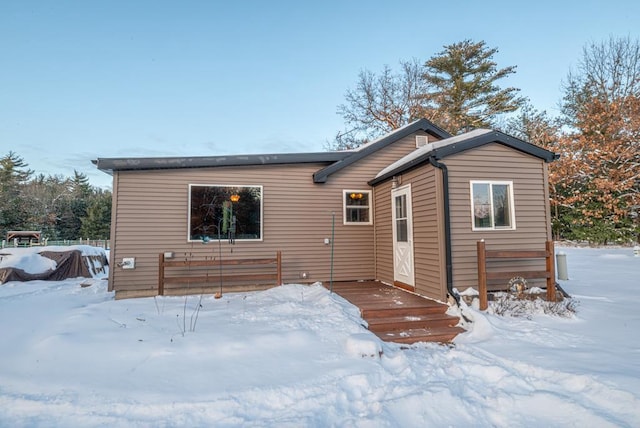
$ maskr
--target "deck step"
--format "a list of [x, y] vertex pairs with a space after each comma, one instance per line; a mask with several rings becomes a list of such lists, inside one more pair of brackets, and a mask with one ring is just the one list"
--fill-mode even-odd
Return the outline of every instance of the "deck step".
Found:
[[450, 342], [459, 334], [465, 331], [462, 327], [437, 327], [435, 328], [420, 328], [397, 331], [380, 332], [376, 332], [376, 335], [385, 341], [397, 343], [412, 344], [420, 342], [433, 342], [446, 343]]
[[441, 304], [440, 305], [420, 306], [413, 306], [379, 307], [371, 306], [361, 307], [361, 314], [363, 318], [367, 319], [386, 318], [402, 316], [418, 316], [432, 314], [443, 314], [448, 310], [448, 306]]
[[456, 326], [459, 322], [459, 318], [446, 314], [449, 308], [446, 304], [391, 286], [374, 281], [362, 282], [341, 282], [333, 284], [333, 291], [358, 307], [362, 317], [368, 324], [369, 330], [385, 341], [407, 344], [419, 342], [437, 342], [442, 343], [451, 342], [458, 334], [466, 330]]
[[459, 318], [442, 313], [443, 314], [434, 314], [401, 316], [367, 319], [368, 327], [373, 332], [396, 331], [408, 329], [446, 327], [453, 327], [459, 323]]

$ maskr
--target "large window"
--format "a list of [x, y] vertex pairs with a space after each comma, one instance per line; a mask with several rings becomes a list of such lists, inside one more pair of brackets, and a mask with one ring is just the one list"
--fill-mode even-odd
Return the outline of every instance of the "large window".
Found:
[[344, 190], [343, 194], [344, 220], [344, 224], [372, 224], [371, 205], [371, 195], [370, 191], [358, 190]]
[[262, 186], [201, 185], [192, 183], [189, 187], [189, 231], [188, 240], [193, 241], [207, 239], [219, 239], [258, 240], [262, 239]]
[[473, 230], [503, 230], [515, 229], [515, 221], [513, 197], [513, 183], [509, 181], [471, 181], [471, 205], [473, 224]]

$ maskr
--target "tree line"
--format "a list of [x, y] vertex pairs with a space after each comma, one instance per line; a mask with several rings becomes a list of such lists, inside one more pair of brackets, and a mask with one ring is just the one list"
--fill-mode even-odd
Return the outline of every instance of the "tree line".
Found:
[[552, 116], [535, 108], [527, 97], [522, 96], [518, 88], [500, 86], [503, 81], [517, 71], [515, 66], [500, 68], [494, 60], [497, 49], [488, 47], [484, 41], [476, 42], [469, 40], [445, 46], [443, 50], [424, 62], [416, 59], [400, 62], [399, 72], [386, 65], [377, 73], [367, 70], [360, 71], [355, 88], [346, 91], [344, 103], [338, 106], [338, 113], [343, 117], [345, 126], [326, 147], [332, 150], [350, 149], [420, 118], [425, 118], [454, 135], [478, 128], [494, 128], [557, 153], [561, 157], [549, 165], [549, 185], [553, 235], [555, 239], [584, 240], [594, 243], [628, 243], [640, 239], [640, 45], [637, 39], [612, 37], [604, 42], [586, 44], [574, 70], [569, 71], [562, 84], [558, 116]]
[[90, 185], [86, 175], [74, 171], [73, 177], [35, 175], [26, 162], [16, 153], [10, 152], [0, 159], [0, 240], [5, 238], [9, 230], [33, 230], [42, 232], [42, 237], [51, 240], [104, 239], [109, 239], [111, 218], [111, 192]]

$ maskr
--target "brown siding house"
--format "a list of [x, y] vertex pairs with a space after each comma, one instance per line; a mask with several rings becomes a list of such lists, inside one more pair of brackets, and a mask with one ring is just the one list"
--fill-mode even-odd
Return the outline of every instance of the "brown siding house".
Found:
[[[176, 158], [100, 158], [94, 162], [98, 168], [113, 175], [110, 287], [118, 298], [157, 295], [159, 278], [159, 254], [170, 253], [187, 257], [239, 259], [266, 257], [282, 251], [282, 281], [301, 283], [373, 279], [407, 288], [429, 297], [444, 300], [454, 287], [460, 289], [477, 285], [475, 242], [483, 238], [492, 247], [509, 249], [543, 245], [550, 238], [545, 164], [554, 158], [554, 154], [496, 131], [479, 130], [453, 137], [427, 120], [419, 120], [355, 150], [339, 152]], [[183, 289], [168, 289], [169, 293], [179, 294]]]

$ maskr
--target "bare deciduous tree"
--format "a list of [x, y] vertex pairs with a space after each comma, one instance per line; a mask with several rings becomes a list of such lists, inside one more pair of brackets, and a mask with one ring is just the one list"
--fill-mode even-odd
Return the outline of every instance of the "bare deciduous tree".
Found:
[[563, 85], [564, 93], [562, 107], [562, 111], [568, 124], [575, 124], [575, 120], [594, 99], [606, 104], [613, 103], [631, 96], [640, 97], [640, 42], [629, 37], [619, 38], [610, 37], [607, 41], [597, 43], [593, 42], [583, 48], [583, 54], [577, 66], [577, 70], [569, 73]]
[[400, 61], [401, 71], [395, 74], [387, 64], [379, 75], [366, 69], [360, 72], [356, 88], [347, 90], [345, 97], [345, 103], [338, 106], [337, 112], [343, 117], [347, 131], [337, 133], [334, 143], [328, 145], [329, 148], [351, 148], [377, 136], [398, 128], [422, 116], [424, 110], [420, 96], [424, 91], [424, 85], [421, 66], [418, 60]]
[[492, 57], [498, 50], [488, 48], [484, 41], [476, 43], [467, 41], [447, 46], [444, 50], [423, 64], [416, 59], [400, 62], [400, 73], [395, 73], [389, 66], [385, 66], [379, 75], [366, 69], [360, 72], [355, 89], [348, 90], [345, 95], [345, 103], [338, 106], [337, 112], [344, 118], [346, 130], [337, 134], [333, 142], [326, 145], [327, 149], [343, 149], [355, 147], [370, 139], [398, 128], [420, 118], [427, 118], [452, 133], [461, 132], [469, 128], [495, 125], [500, 114], [517, 110], [524, 99], [517, 96], [518, 88], [500, 88], [496, 82], [515, 72], [515, 67], [498, 68]]

